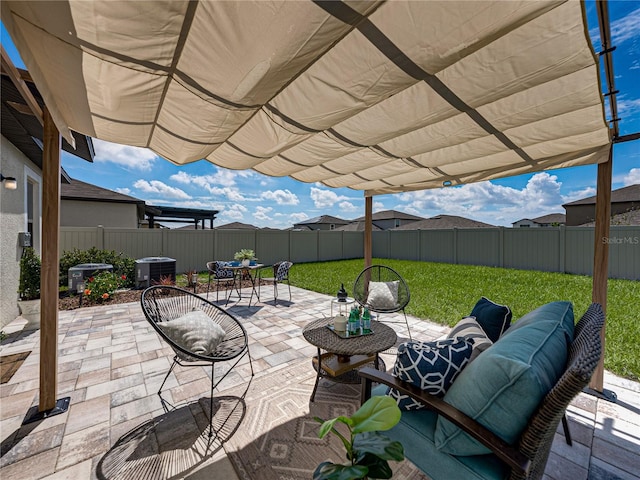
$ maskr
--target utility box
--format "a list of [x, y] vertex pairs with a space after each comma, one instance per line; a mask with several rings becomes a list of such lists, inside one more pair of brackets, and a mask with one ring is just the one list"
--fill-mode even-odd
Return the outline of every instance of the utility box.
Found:
[[168, 257], [146, 257], [141, 259], [136, 259], [136, 288], [146, 288], [150, 286], [155, 282], [160, 282], [160, 277], [170, 277], [175, 283], [176, 275], [176, 260]]
[[76, 292], [77, 290], [78, 284], [83, 283], [87, 284], [85, 280], [104, 271], [112, 272], [114, 267], [110, 264], [100, 263], [88, 263], [86, 264], [80, 264], [70, 268], [68, 271], [68, 286], [70, 292]]
[[30, 247], [32, 246], [31, 233], [29, 232], [19, 232], [18, 235], [18, 243], [20, 247]]

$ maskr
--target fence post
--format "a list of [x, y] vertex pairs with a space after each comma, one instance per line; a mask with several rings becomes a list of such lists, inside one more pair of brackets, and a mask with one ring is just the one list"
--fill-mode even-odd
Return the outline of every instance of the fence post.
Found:
[[505, 231], [503, 226], [499, 226], [499, 267], [503, 268], [504, 266], [504, 237]]
[[103, 225], [98, 225], [96, 228], [96, 248], [99, 250], [103, 250], [105, 249], [104, 244], [104, 229]]
[[559, 263], [558, 267], [559, 267], [558, 271], [562, 273], [566, 273], [566, 257], [565, 253], [566, 241], [566, 228], [563, 224], [559, 228]]
[[162, 233], [161, 238], [161, 251], [158, 256], [166, 256], [167, 254], [168, 246], [169, 242], [168, 241], [168, 236], [169, 230], [170, 229], [166, 228], [161, 230]]
[[458, 229], [454, 227], [453, 230], [453, 264], [458, 264], [458, 251], [457, 247], [458, 233]]

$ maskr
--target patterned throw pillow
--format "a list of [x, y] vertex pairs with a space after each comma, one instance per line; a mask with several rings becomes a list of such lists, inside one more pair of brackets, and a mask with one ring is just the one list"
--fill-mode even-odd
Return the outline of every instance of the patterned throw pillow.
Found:
[[472, 361], [482, 352], [494, 344], [489, 338], [474, 317], [465, 317], [457, 323], [449, 333], [448, 338], [463, 337], [469, 339], [473, 339], [473, 350], [470, 361]]
[[[398, 352], [393, 371], [393, 375], [433, 395], [444, 395], [457, 376], [469, 362], [472, 354], [473, 341], [461, 337], [430, 342], [404, 342], [398, 348]], [[417, 410], [425, 407], [416, 401], [394, 389], [390, 389], [388, 394], [397, 401], [399, 408], [406, 410]]]
[[373, 309], [392, 309], [398, 307], [398, 290], [399, 282], [398, 280], [390, 282], [369, 282], [369, 291], [367, 299], [367, 304]]
[[[212, 354], [220, 343], [224, 340], [225, 332], [223, 328], [212, 320], [206, 313], [200, 310], [194, 310], [178, 318], [169, 321], [157, 323], [158, 327], [173, 341], [181, 347], [191, 352], [201, 355], [208, 356]], [[176, 350], [176, 354], [184, 360], [191, 361], [197, 361], [197, 358], [186, 355]]]

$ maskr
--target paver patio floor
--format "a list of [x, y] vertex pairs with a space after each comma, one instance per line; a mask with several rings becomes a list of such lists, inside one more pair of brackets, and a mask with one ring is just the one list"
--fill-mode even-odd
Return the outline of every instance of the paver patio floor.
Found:
[[[2, 439], [0, 473], [2, 479], [70, 479], [97, 478], [96, 469], [104, 455], [125, 434], [140, 425], [166, 414], [156, 392], [170, 365], [173, 351], [164, 345], [145, 319], [138, 303], [60, 311], [59, 319], [58, 398], [70, 396], [71, 402], [68, 412], [34, 423], [21, 426], [27, 410], [38, 402], [39, 366], [39, 331], [22, 331], [24, 320], [18, 319], [4, 329], [9, 335], [0, 348], [2, 356], [27, 351], [31, 353], [10, 380], [0, 386], [0, 434]], [[552, 479], [640, 479], [640, 385], [605, 372], [605, 387], [618, 394], [617, 404], [586, 394], [580, 394], [571, 405], [568, 412], [574, 444], [570, 448], [565, 442], [561, 427], [556, 435], [545, 478]], [[263, 375], [289, 366], [316, 353], [316, 349], [302, 338], [302, 328], [311, 320], [329, 315], [331, 297], [292, 287], [292, 302], [280, 301], [276, 307], [270, 299], [247, 308], [246, 299], [229, 307], [246, 328], [250, 338], [250, 350], [256, 375]], [[210, 385], [207, 368], [176, 368], [167, 381], [165, 397], [175, 405], [196, 405], [199, 398], [209, 396]], [[219, 444], [198, 465], [187, 472], [173, 472], [176, 478], [232, 480], [237, 475]], [[448, 327], [413, 318], [409, 318], [413, 339], [430, 341], [447, 333]], [[221, 384], [219, 391], [247, 382], [251, 376], [247, 357]], [[208, 423], [204, 414], [191, 408], [195, 424]], [[401, 342], [407, 337], [403, 324], [392, 324]], [[393, 364], [394, 355], [387, 353], [382, 355], [389, 369]], [[166, 441], [177, 441], [174, 435]]]

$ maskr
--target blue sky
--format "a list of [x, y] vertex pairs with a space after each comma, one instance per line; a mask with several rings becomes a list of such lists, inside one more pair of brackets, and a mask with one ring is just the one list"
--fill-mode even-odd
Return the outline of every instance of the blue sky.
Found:
[[[144, 200], [149, 204], [212, 209], [220, 210], [215, 226], [237, 221], [263, 227], [286, 228], [299, 221], [324, 214], [350, 219], [364, 215], [364, 197], [362, 192], [345, 188], [331, 189], [318, 184], [305, 184], [289, 178], [268, 177], [251, 171], [233, 171], [220, 168], [204, 160], [183, 166], [176, 166], [147, 150], [94, 140], [96, 151], [95, 163], [90, 164], [64, 152], [61, 164], [71, 177]], [[533, 218], [550, 213], [563, 212], [562, 204], [595, 194], [597, 166], [585, 166], [550, 171], [448, 188], [374, 197], [374, 211], [393, 209], [428, 218], [440, 214], [458, 215], [496, 225], [508, 226], [522, 218]], [[613, 43], [617, 48], [613, 55], [616, 89], [620, 91], [618, 102], [621, 135], [640, 132], [640, 1], [609, 1], [609, 10]], [[614, 145], [613, 189], [640, 183], [640, 140]], [[600, 47], [594, 1], [586, 2], [589, 30], [596, 52]], [[17, 67], [25, 68], [6, 30], [2, 25], [2, 43]]]

